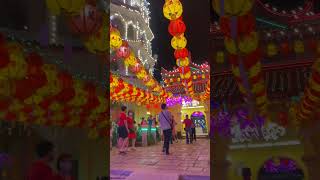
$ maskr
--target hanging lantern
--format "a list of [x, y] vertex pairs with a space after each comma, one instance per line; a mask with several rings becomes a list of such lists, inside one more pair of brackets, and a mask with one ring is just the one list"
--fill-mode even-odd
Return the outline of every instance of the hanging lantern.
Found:
[[98, 11], [96, 7], [88, 4], [81, 10], [80, 14], [73, 16], [70, 19], [69, 26], [72, 32], [76, 34], [80, 35], [84, 37], [88, 37], [93, 34], [96, 34], [101, 27], [102, 25], [102, 14]]
[[124, 62], [126, 67], [132, 66], [136, 65], [137, 61], [137, 60], [134, 53], [132, 51], [129, 56], [126, 58], [125, 58]]
[[46, 0], [46, 3], [49, 10], [51, 14], [56, 15], [58, 15], [63, 11], [69, 14], [76, 14], [80, 13], [80, 11], [84, 8], [85, 4], [85, 0]]
[[166, 1], [163, 7], [163, 13], [166, 18], [170, 20], [175, 20], [182, 16], [183, 11], [183, 7], [180, 1], [178, 0], [166, 0]]
[[120, 48], [123, 43], [122, 44], [122, 39], [119, 31], [116, 29], [112, 27], [110, 29], [110, 46], [112, 49], [116, 49]]
[[276, 45], [273, 43], [269, 43], [267, 46], [267, 55], [270, 57], [277, 55], [278, 50]]
[[122, 41], [122, 44], [120, 48], [118, 49], [117, 50], [116, 54], [118, 58], [126, 58], [130, 56], [130, 49], [127, 41]]
[[280, 44], [280, 52], [284, 55], [288, 55], [290, 52], [290, 48], [288, 43], [286, 42], [284, 42]]
[[183, 18], [178, 18], [178, 19], [170, 21], [170, 23], [168, 27], [168, 29], [169, 33], [173, 36], [178, 36], [182, 34], [186, 31], [186, 26], [182, 19]]
[[171, 45], [175, 50], [180, 49], [181, 49], [185, 48], [187, 44], [187, 39], [183, 36], [185, 35], [182, 35], [178, 36], [174, 36], [171, 41]]
[[138, 63], [137, 63], [132, 67], [132, 71], [135, 73], [139, 72], [142, 68], [142, 66]]
[[294, 43], [294, 49], [295, 53], [299, 54], [304, 53], [304, 45], [303, 41], [299, 40], [296, 40]]
[[189, 56], [189, 51], [185, 48], [181, 49], [179, 49], [175, 50], [174, 55], [176, 59], [184, 58]]
[[[215, 11], [216, 12], [220, 15], [231, 16], [241, 16], [248, 13], [251, 10], [253, 5], [255, 1], [253, 0], [231, 0], [225, 1], [217, 0], [213, 0], [212, 3], [212, 5]], [[221, 14], [221, 2], [224, 2], [223, 7], [224, 14]]]
[[[95, 34], [88, 38], [84, 43], [84, 44], [88, 50], [92, 53], [106, 53], [109, 49], [109, 47], [119, 48], [122, 44], [122, 42], [121, 37], [117, 36], [116, 34], [114, 39], [110, 39], [110, 44], [108, 44], [108, 38], [106, 37], [108, 34], [108, 26], [106, 18], [108, 17], [103, 17], [103, 23], [99, 31]], [[113, 45], [113, 46], [111, 45], [112, 43]]]
[[308, 42], [308, 46], [311, 51], [313, 52], [317, 50], [317, 41], [313, 39], [311, 39], [306, 42]]
[[223, 51], [218, 51], [216, 55], [216, 61], [219, 65], [220, 64], [224, 63], [224, 58], [225, 60], [224, 53]]

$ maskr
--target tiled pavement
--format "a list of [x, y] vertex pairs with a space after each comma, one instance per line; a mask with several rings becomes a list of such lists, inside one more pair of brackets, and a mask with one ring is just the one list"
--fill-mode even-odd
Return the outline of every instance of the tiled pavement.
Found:
[[[177, 174], [181, 176], [186, 176], [182, 179], [190, 179], [191, 176], [205, 176], [209, 177], [210, 173], [210, 166], [209, 162], [210, 158], [210, 151], [209, 140], [205, 139], [200, 139], [193, 144], [186, 145], [184, 141], [179, 142], [174, 144], [170, 146], [170, 150], [171, 154], [169, 156], [165, 155], [161, 152], [162, 148], [161, 142], [157, 145], [146, 147], [138, 147], [136, 151], [132, 151], [125, 155], [119, 155], [115, 147], [111, 152], [110, 157], [111, 155], [111, 175], [112, 179], [121, 179], [125, 179], [125, 176], [129, 176], [132, 172], [155, 173], [168, 173]], [[194, 179], [200, 179], [201, 177], [197, 178], [191, 178]], [[120, 169], [123, 174], [121, 175]], [[118, 175], [115, 175], [117, 171]]]

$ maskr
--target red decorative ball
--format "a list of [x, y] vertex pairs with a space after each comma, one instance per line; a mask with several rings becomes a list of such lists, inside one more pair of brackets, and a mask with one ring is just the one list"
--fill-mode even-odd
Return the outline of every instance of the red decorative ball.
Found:
[[168, 29], [169, 33], [173, 36], [178, 36], [182, 34], [186, 31], [186, 26], [182, 19], [180, 18], [175, 20], [170, 21], [170, 23]]
[[81, 14], [71, 17], [69, 25], [72, 32], [83, 36], [87, 37], [93, 34], [97, 33], [102, 25], [102, 14], [98, 11], [96, 7], [91, 5], [87, 4], [84, 8], [80, 13]]
[[128, 44], [127, 41], [123, 41], [122, 46], [117, 50], [116, 54], [118, 58], [126, 58], [130, 56], [130, 49]]
[[176, 59], [184, 58], [189, 56], [189, 51], [185, 48], [181, 49], [179, 49], [175, 50], [174, 55]]
[[281, 54], [286, 55], [288, 55], [290, 52], [290, 48], [288, 43], [286, 42], [284, 42], [280, 44], [280, 50]]

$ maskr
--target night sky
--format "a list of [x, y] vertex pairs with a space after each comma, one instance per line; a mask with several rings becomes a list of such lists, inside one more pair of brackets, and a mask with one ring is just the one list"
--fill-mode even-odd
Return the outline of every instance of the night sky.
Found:
[[[182, 15], [187, 28], [185, 35], [188, 41], [187, 48], [191, 51], [192, 57], [192, 61], [199, 64], [207, 61], [208, 55], [209, 44], [208, 39], [210, 20], [210, 6], [209, 0], [199, 0], [195, 1], [187, 0], [181, 0], [184, 8], [183, 15]], [[174, 51], [170, 44], [172, 36], [169, 34], [168, 30], [169, 20], [164, 17], [162, 11], [165, 0], [150, 0], [151, 22], [151, 28], [153, 32], [155, 37], [152, 43], [153, 49], [153, 53], [158, 55], [158, 62], [155, 66], [155, 75], [156, 79], [161, 80], [161, 67], [166, 69], [171, 70], [176, 66], [174, 55]]]

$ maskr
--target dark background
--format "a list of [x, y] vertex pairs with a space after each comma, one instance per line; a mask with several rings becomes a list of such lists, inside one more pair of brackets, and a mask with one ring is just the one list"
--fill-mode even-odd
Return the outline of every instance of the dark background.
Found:
[[[182, 16], [187, 27], [185, 35], [188, 41], [187, 47], [190, 52], [191, 50], [192, 57], [192, 61], [198, 64], [208, 61], [208, 56], [209, 44], [208, 37], [209, 33], [210, 17], [210, 9], [211, 5], [209, 0], [199, 0], [195, 1], [187, 0], [181, 0], [184, 9]], [[157, 80], [161, 80], [161, 67], [171, 71], [176, 65], [174, 54], [174, 50], [171, 46], [171, 36], [168, 31], [169, 20], [164, 17], [162, 11], [165, 0], [150, 0], [151, 21], [151, 28], [153, 32], [155, 37], [152, 43], [153, 49], [153, 53], [158, 55], [158, 61], [155, 67], [155, 76]]]

